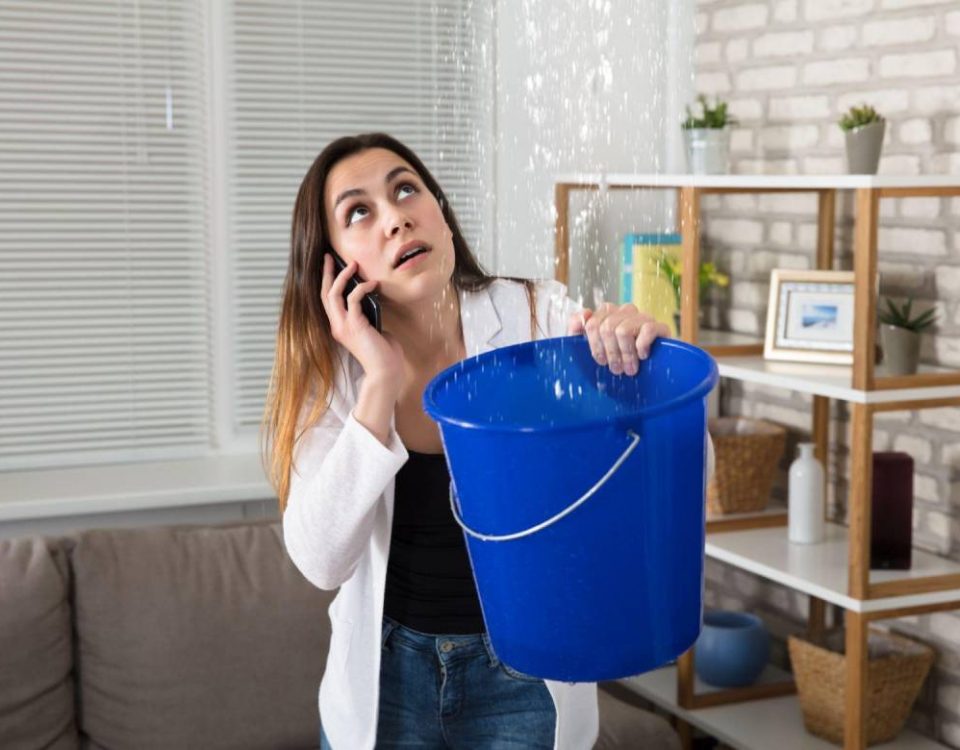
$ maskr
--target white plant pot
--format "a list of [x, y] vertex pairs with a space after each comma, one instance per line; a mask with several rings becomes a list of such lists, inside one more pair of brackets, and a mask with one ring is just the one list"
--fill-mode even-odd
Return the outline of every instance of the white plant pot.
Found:
[[726, 174], [729, 170], [729, 153], [730, 129], [726, 127], [721, 129], [683, 129], [689, 172], [695, 174]]

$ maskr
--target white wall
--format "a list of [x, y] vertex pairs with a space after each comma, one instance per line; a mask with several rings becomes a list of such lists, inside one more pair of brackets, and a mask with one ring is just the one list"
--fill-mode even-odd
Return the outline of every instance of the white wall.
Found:
[[[495, 270], [500, 273], [531, 277], [553, 277], [554, 208], [553, 189], [556, 174], [575, 172], [665, 172], [682, 169], [678, 119], [692, 92], [692, 48], [694, 17], [692, 0], [511, 0], [497, 5], [496, 186]], [[618, 294], [617, 270], [622, 235], [634, 231], [672, 230], [672, 199], [631, 192], [574, 192], [570, 216], [571, 256], [571, 291], [591, 303], [594, 284], [602, 285], [609, 300]]]

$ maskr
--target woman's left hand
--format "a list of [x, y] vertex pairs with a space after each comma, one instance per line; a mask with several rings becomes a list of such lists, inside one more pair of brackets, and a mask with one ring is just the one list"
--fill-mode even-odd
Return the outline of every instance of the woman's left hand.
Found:
[[568, 323], [568, 334], [572, 335], [582, 333], [586, 334], [593, 357], [599, 365], [608, 365], [614, 374], [637, 375], [640, 359], [647, 359], [652, 342], [659, 336], [667, 336], [670, 332], [666, 324], [658, 322], [650, 315], [642, 312], [633, 304], [615, 305], [606, 302], [596, 311], [585, 309], [572, 315]]

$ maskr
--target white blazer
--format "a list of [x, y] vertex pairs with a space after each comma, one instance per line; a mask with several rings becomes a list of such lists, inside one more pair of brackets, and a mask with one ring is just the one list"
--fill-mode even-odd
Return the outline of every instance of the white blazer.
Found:
[[[332, 630], [326, 668], [319, 691], [319, 709], [323, 729], [334, 750], [372, 750], [375, 744], [378, 712], [382, 614], [393, 515], [395, 476], [409, 456], [391, 420], [389, 446], [385, 446], [352, 416], [364, 375], [358, 361], [338, 346], [339, 369], [330, 406], [317, 425], [310, 429], [297, 445], [283, 525], [285, 544], [290, 558], [309, 581], [323, 590], [341, 589], [329, 608]], [[526, 291], [520, 283], [497, 279], [486, 290], [460, 293], [462, 324], [467, 357], [530, 339], [530, 313]], [[556, 707], [555, 750], [586, 750], [593, 747], [599, 730], [596, 684], [545, 681]], [[557, 281], [546, 281], [536, 284], [538, 339], [565, 335], [569, 317], [580, 307], [566, 296], [566, 288]], [[708, 440], [708, 475], [713, 469], [713, 446]]]

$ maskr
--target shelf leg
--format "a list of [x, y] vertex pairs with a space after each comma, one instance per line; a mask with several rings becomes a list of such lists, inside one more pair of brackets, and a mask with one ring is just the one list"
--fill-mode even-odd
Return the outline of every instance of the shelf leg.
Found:
[[821, 270], [832, 270], [834, 255], [836, 190], [820, 190], [818, 194], [818, 231], [816, 269]]
[[681, 339], [690, 343], [696, 343], [698, 331], [700, 244], [700, 203], [701, 189], [683, 186], [680, 190], [680, 225], [682, 241], [681, 310]]
[[851, 481], [848, 502], [849, 543], [848, 552], [848, 563], [849, 569], [848, 588], [850, 596], [860, 600], [868, 598], [870, 554], [872, 478], [872, 411], [869, 405], [855, 403], [850, 405], [852, 421], [851, 434]]
[[863, 390], [873, 390], [874, 383], [877, 268], [877, 243], [879, 208], [879, 192], [872, 188], [861, 188], [856, 190], [856, 207], [854, 237], [854, 261], [855, 283], [854, 311], [853, 388]]
[[[829, 270], [833, 268], [836, 207], [836, 190], [820, 190], [818, 194], [818, 226], [816, 268], [820, 270]], [[824, 468], [824, 506], [823, 510], [825, 519], [827, 515], [827, 455], [829, 447], [829, 420], [830, 402], [828, 398], [820, 396], [813, 396], [813, 415], [812, 436], [815, 447], [815, 455]]]
[[812, 642], [817, 643], [821, 641], [826, 629], [826, 601], [812, 596], [809, 599], [809, 606], [807, 636]]
[[862, 614], [848, 609], [845, 614], [846, 635], [845, 633], [846, 684], [844, 750], [863, 750], [866, 746], [867, 717], [866, 712], [867, 688], [867, 621]]
[[693, 708], [694, 698], [694, 662], [693, 657], [694, 651], [692, 647], [677, 659], [677, 687], [678, 691], [677, 700], [679, 707], [690, 709]]
[[569, 202], [570, 186], [562, 183], [556, 183], [555, 188], [555, 206], [556, 210], [555, 229], [555, 279], [566, 285], [569, 285], [569, 248], [568, 225]]
[[824, 482], [823, 491], [824, 505], [823, 510], [824, 518], [827, 518], [828, 451], [829, 447], [829, 433], [830, 399], [822, 396], [813, 396], [812, 441], [815, 447], [815, 456], [820, 462], [824, 469]]
[[677, 717], [675, 721], [675, 727], [680, 739], [681, 747], [685, 750], [692, 750], [692, 728], [689, 723]]

